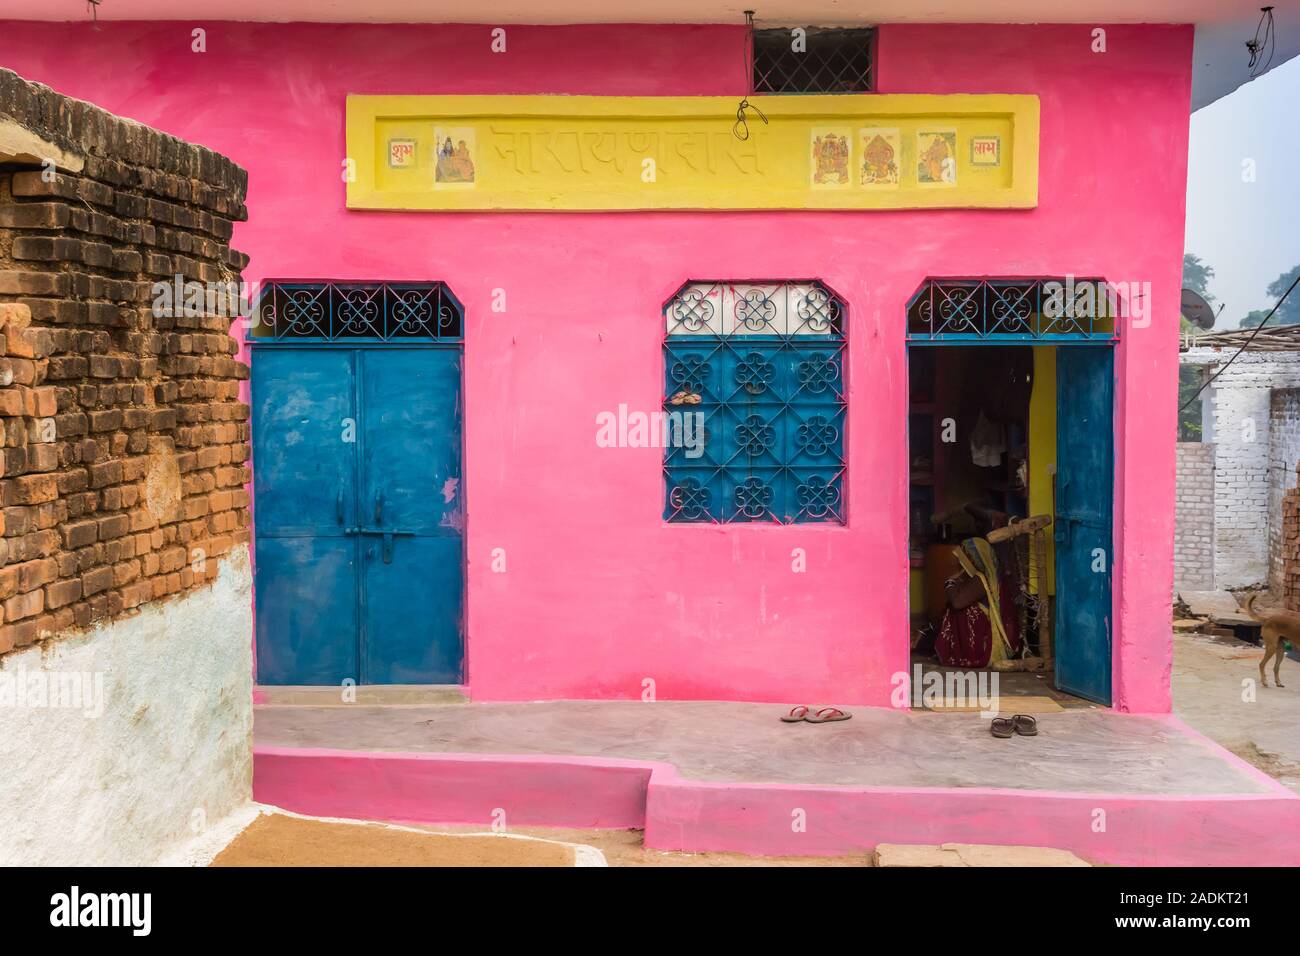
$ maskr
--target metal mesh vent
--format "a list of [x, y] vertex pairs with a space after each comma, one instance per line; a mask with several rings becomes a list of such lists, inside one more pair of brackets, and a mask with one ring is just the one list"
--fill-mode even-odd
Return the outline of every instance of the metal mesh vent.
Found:
[[264, 285], [257, 309], [252, 333], [255, 338], [266, 340], [306, 339], [330, 341], [349, 339], [384, 341], [418, 339], [455, 341], [463, 336], [463, 311], [460, 304], [441, 282], [361, 282], [271, 281]]
[[753, 38], [753, 89], [755, 93], [785, 93], [826, 94], [870, 92], [874, 87], [874, 46], [875, 30], [871, 28], [836, 29], [807, 27], [801, 44], [792, 28], [754, 30]]

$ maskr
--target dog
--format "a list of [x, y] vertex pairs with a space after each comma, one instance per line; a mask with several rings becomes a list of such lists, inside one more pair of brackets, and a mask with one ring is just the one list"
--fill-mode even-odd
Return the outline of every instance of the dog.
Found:
[[1247, 599], [1243, 609], [1253, 619], [1262, 623], [1261, 631], [1265, 652], [1259, 666], [1261, 684], [1265, 687], [1269, 687], [1265, 674], [1265, 666], [1271, 657], [1273, 661], [1274, 684], [1280, 688], [1286, 686], [1281, 683], [1279, 673], [1284, 654], [1283, 641], [1290, 641], [1294, 645], [1300, 648], [1300, 613], [1287, 610], [1274, 610], [1259, 614], [1253, 608], [1259, 594], [1251, 594]]

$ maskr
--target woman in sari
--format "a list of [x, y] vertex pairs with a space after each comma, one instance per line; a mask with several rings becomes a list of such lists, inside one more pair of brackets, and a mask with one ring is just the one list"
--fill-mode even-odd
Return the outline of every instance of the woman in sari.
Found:
[[974, 601], [962, 609], [953, 608], [951, 600], [945, 611], [935, 643], [935, 651], [942, 665], [983, 668], [1020, 655], [1022, 646], [1018, 613], [1015, 602], [1016, 586], [1008, 569], [1003, 570], [992, 545], [982, 537], [972, 537], [953, 550], [965, 574], [979, 581], [983, 589], [983, 600]]

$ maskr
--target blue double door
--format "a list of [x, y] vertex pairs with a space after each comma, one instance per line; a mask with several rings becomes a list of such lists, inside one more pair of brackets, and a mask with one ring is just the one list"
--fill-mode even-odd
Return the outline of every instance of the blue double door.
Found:
[[348, 678], [361, 684], [442, 684], [463, 682], [463, 495], [461, 459], [461, 353], [458, 347], [275, 346], [257, 347], [252, 376], [256, 550], [256, 616], [258, 680], [261, 684], [338, 685]]

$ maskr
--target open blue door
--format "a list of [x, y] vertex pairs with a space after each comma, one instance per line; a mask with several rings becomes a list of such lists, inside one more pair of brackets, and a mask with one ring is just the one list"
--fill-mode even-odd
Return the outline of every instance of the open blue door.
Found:
[[1056, 504], [1054, 521], [1056, 549], [1056, 624], [1055, 629], [1056, 687], [1081, 697], [1109, 705], [1111, 701], [1112, 628], [1111, 569], [1113, 560], [1112, 501], [1114, 476], [1113, 457], [1113, 351], [1110, 347], [1062, 346], [1056, 350], [1058, 396]]

